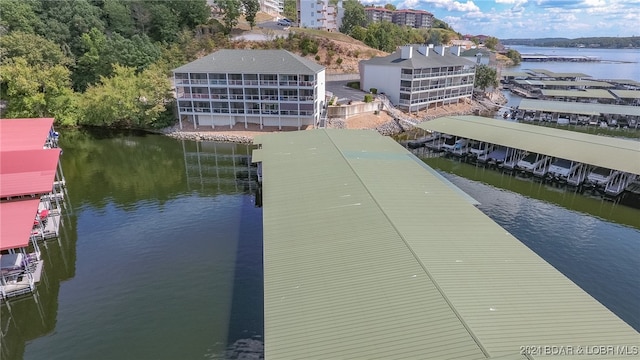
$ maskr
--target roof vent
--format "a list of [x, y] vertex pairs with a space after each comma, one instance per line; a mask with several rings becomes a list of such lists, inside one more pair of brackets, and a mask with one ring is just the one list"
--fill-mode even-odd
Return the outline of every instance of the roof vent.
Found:
[[410, 45], [400, 46], [400, 55], [401, 59], [411, 59], [412, 57], [413, 47]]

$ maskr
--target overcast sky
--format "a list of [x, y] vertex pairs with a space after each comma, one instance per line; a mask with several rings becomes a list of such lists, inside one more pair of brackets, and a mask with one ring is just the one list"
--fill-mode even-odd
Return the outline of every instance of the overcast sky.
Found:
[[460, 0], [360, 0], [365, 5], [375, 4], [382, 5], [389, 3], [394, 4], [399, 9], [421, 9], [433, 13], [435, 17], [446, 22], [460, 33], [477, 35], [482, 34], [503, 38], [528, 38], [561, 37], [568, 38], [609, 36], [640, 36], [640, 0]]

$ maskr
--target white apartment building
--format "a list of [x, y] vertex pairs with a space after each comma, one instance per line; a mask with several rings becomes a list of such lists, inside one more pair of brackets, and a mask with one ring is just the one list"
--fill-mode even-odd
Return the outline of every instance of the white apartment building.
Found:
[[342, 23], [342, 19], [344, 14], [344, 10], [342, 6], [342, 0], [339, 0], [335, 6], [330, 4], [329, 0], [297, 0], [296, 3], [298, 22], [299, 27], [318, 29], [330, 31], [338, 31]]
[[443, 45], [436, 48], [431, 45], [408, 45], [401, 47], [394, 53], [385, 57], [378, 57], [367, 60], [360, 61], [359, 66], [361, 89], [367, 91], [375, 87], [378, 93], [384, 92], [391, 102], [397, 107], [411, 112], [420, 110], [428, 107], [455, 103], [465, 98], [471, 99], [472, 95], [475, 76], [475, 63], [454, 54]]
[[249, 124], [258, 124], [261, 128], [265, 126], [288, 127], [318, 126], [324, 105], [325, 95], [325, 68], [316, 63], [284, 50], [220, 50], [173, 70], [180, 128], [186, 122], [190, 122], [196, 128], [203, 126], [234, 126], [242, 123], [246, 129]]
[[284, 10], [284, 0], [261, 0], [259, 1], [260, 5], [260, 11], [267, 13], [274, 16], [280, 16], [283, 14]]

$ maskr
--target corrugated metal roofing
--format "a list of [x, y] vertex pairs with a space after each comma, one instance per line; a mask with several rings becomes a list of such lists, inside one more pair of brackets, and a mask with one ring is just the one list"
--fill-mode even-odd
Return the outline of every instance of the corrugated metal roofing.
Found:
[[36, 217], [40, 200], [39, 198], [25, 200], [2, 202], [0, 204], [0, 250], [5, 250], [29, 246], [28, 245], [35, 217]]
[[536, 73], [543, 74], [549, 77], [558, 78], [591, 78], [592, 76], [582, 73], [574, 73], [568, 72], [564, 73], [560, 72], [554, 72], [549, 70], [543, 69], [533, 69], [529, 70], [532, 71]]
[[640, 338], [636, 332], [432, 174], [403, 148], [391, 139], [367, 130], [312, 130], [300, 132], [263, 135], [255, 140], [262, 145], [263, 174], [265, 359], [365, 359], [382, 358], [447, 359], [499, 357], [519, 358], [520, 347], [527, 344], [636, 344]]
[[636, 174], [640, 174], [640, 141], [630, 140], [587, 134], [535, 125], [525, 124], [476, 116], [456, 116], [452, 117], [443, 117], [418, 124], [420, 128], [520, 149], [598, 166]]
[[541, 80], [540, 82], [545, 86], [564, 86], [568, 87], [575, 86], [603, 87], [613, 87], [615, 86], [607, 82], [590, 80], [569, 81], [547, 80]]
[[607, 104], [581, 103], [557, 101], [522, 99], [519, 108], [525, 110], [536, 110], [563, 113], [586, 114], [614, 114], [632, 116], [640, 116], [640, 106], [611, 105]]
[[187, 72], [204, 73], [208, 72], [231, 73], [268, 74], [315, 74], [324, 70], [324, 67], [314, 62], [291, 53], [285, 50], [237, 50], [223, 49], [203, 57], [190, 63], [184, 65], [173, 70], [175, 72]]
[[0, 119], [0, 151], [10, 151], [36, 149], [42, 149], [45, 144], [49, 132], [53, 125], [54, 118], [27, 118], [25, 119]]
[[531, 74], [527, 72], [519, 71], [502, 71], [501, 74], [502, 77], [527, 77], [531, 76]]
[[54, 149], [25, 150], [21, 151], [4, 151], [0, 152], [0, 197], [10, 197], [22, 195], [37, 194], [47, 193], [52, 191], [60, 153], [60, 149]]
[[620, 98], [631, 99], [640, 99], [640, 90], [622, 90], [612, 89], [610, 91]]
[[368, 60], [362, 60], [360, 63], [367, 65], [381, 65], [415, 69], [440, 67], [458, 65], [469, 66], [471, 67], [475, 65], [475, 62], [452, 54], [446, 48], [443, 56], [441, 47], [430, 48], [427, 57], [418, 51], [418, 45], [414, 45], [412, 49], [412, 57], [408, 59], [401, 59], [401, 51], [399, 50], [385, 57], [375, 57]]
[[616, 98], [608, 91], [603, 89], [570, 90], [554, 90], [542, 89], [541, 92], [543, 96], [562, 97], [587, 98], [614, 99]]

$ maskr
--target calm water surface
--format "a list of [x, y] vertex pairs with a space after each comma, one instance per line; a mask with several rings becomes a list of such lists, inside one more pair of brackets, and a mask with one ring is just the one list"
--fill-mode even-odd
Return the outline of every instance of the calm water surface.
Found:
[[591, 76], [596, 79], [625, 79], [634, 80], [640, 82], [640, 49], [605, 49], [571, 48], [535, 47], [523, 46], [510, 46], [514, 49], [523, 54], [538, 54], [562, 56], [590, 56], [595, 57], [601, 60], [600, 62], [587, 62], [583, 63], [563, 62], [523, 62], [518, 66], [504, 69], [510, 71], [518, 71], [528, 69], [544, 69], [556, 72], [583, 73]]
[[[245, 180], [252, 171], [246, 160], [251, 148], [242, 145], [184, 142], [154, 135], [63, 132], [61, 142], [64, 152], [62, 159], [69, 192], [69, 202], [60, 239], [46, 243], [43, 249], [45, 271], [36, 296], [13, 301], [2, 307], [2, 359], [202, 359], [239, 358], [228, 348], [240, 341], [245, 342], [244, 350], [260, 354], [263, 331], [262, 238], [261, 208], [255, 206], [255, 184]], [[640, 245], [640, 212], [598, 201], [584, 205], [579, 199], [561, 203], [539, 199], [517, 187], [512, 189], [489, 185], [469, 174], [451, 176], [443, 161], [439, 166], [449, 179], [482, 202], [480, 208], [634, 327], [640, 330], [640, 281], [638, 276]], [[602, 208], [602, 212], [584, 211], [584, 206]], [[568, 197], [557, 190], [555, 198]]]

